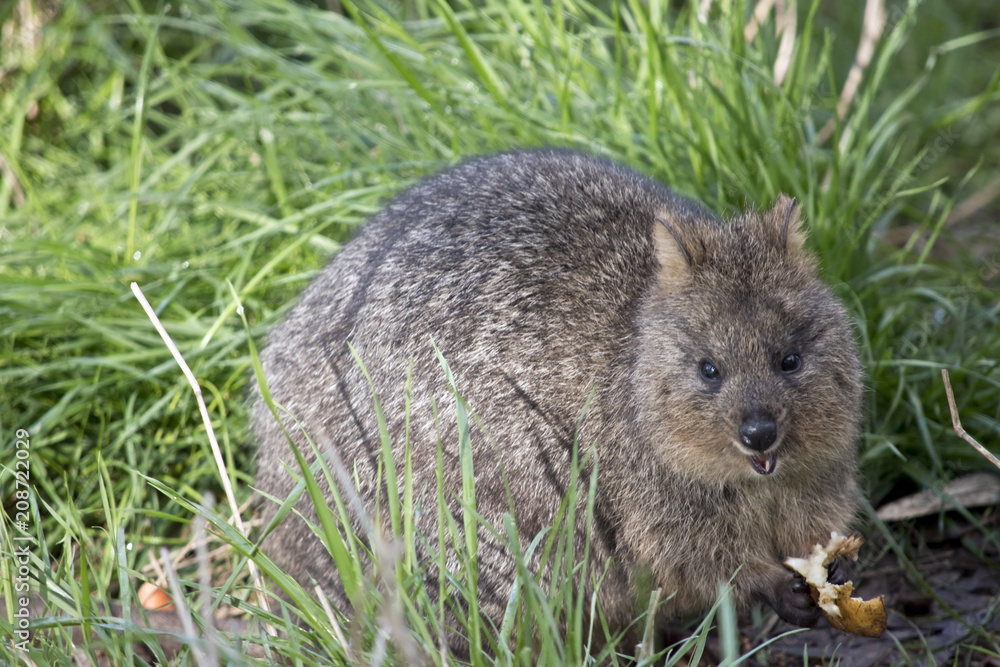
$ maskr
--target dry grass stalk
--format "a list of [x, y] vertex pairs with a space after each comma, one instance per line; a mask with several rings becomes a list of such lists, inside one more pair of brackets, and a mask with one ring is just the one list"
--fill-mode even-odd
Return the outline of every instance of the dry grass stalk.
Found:
[[709, 13], [711, 9], [712, 4], [712, 0], [701, 0], [700, 2], [697, 16], [699, 21], [703, 24], [707, 24]]
[[956, 224], [974, 215], [989, 204], [995, 199], [1000, 196], [1000, 178], [994, 180], [973, 194], [956, 206], [947, 219], [945, 224], [949, 226]]
[[[884, 6], [884, 0], [867, 0], [865, 10], [861, 37], [855, 58], [840, 96], [836, 111], [837, 119], [843, 119], [861, 83], [864, 73], [871, 61], [875, 47], [886, 21], [886, 14]], [[822, 144], [834, 133], [836, 126], [836, 120], [832, 119], [817, 133], [816, 142], [818, 146]], [[841, 140], [840, 151], [844, 150], [848, 136], [846, 132]]]
[[778, 0], [776, 8], [776, 33], [781, 35], [778, 52], [774, 65], [774, 80], [776, 85], [780, 86], [790, 70], [794, 48], [797, 24], [797, 5], [795, 1]]
[[[744, 29], [744, 38], [749, 44], [757, 35], [761, 24], [771, 10], [775, 8], [775, 33], [781, 37], [778, 53], [773, 67], [775, 84], [780, 86], [786, 77], [791, 65], [795, 41], [797, 22], [797, 6], [794, 1], [790, 2], [783, 0], [760, 0], [755, 7], [753, 14]], [[708, 19], [706, 9], [703, 22]]]
[[756, 36], [759, 30], [760, 25], [775, 4], [775, 0], [760, 0], [755, 7], [753, 14], [750, 20], [747, 24], [744, 30], [744, 37], [746, 42], [751, 42]]

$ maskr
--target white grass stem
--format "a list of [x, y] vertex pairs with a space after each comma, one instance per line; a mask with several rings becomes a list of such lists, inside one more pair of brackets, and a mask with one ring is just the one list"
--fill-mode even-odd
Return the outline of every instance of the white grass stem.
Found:
[[191, 650], [195, 663], [202, 667], [209, 667], [210, 663], [202, 650], [194, 643], [198, 641], [198, 636], [195, 631], [194, 625], [175, 571], [172, 565], [169, 551], [165, 547], [160, 547], [160, 554], [168, 580], [176, 611], [185, 635], [192, 641]]
[[[231, 510], [233, 523], [245, 538], [249, 534], [243, 523], [223, 457], [212, 425], [199, 383], [142, 292], [137, 283], [131, 282], [131, 290], [140, 303], [185, 376], [194, 393], [207, 434], [220, 477]], [[259, 570], [253, 560], [248, 560], [248, 566], [257, 591], [258, 604], [266, 613], [270, 611]]]
[[[206, 658], [209, 665], [219, 665], [218, 654], [218, 638], [212, 616], [211, 603], [211, 578], [207, 543], [208, 539], [207, 528], [207, 517], [200, 511], [195, 517], [194, 524], [195, 549], [199, 581], [198, 612], [201, 616], [205, 635], [207, 653]], [[210, 507], [214, 506], [214, 495], [210, 492], [205, 496], [206, 506]]]
[[328, 597], [320, 586], [316, 585], [314, 589], [318, 600], [326, 613], [336, 639], [341, 646], [350, 664], [358, 664], [353, 654], [349, 643], [343, 634], [338, 621], [329, 603]]

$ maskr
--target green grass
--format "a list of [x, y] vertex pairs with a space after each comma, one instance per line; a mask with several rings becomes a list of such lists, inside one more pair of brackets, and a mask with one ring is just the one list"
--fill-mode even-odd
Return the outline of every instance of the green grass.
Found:
[[[1000, 77], [995, 71], [1000, 41], [970, 1], [951, 9], [917, 3], [890, 5], [890, 23], [849, 112], [824, 144], [815, 135], [830, 118], [853, 55], [860, 5], [801, 5], [790, 73], [780, 87], [771, 78], [778, 47], [771, 18], [751, 44], [742, 38], [747, 7], [723, 2], [702, 25], [688, 5], [632, 1], [354, 3], [342, 0], [343, 14], [277, 0], [154, 2], [21, 2], [46, 20], [33, 45], [0, 48], [0, 289], [0, 461], [5, 515], [15, 513], [12, 475], [17, 429], [30, 431], [34, 579], [54, 606], [84, 617], [90, 590], [102, 601], [130, 597], [155, 547], [184, 545], [195, 504], [221, 487], [191, 390], [127, 287], [138, 281], [201, 382], [230, 476], [246, 499], [253, 468], [244, 401], [252, 375], [250, 345], [229, 286], [236, 290], [257, 344], [321, 263], [390, 195], [466, 155], [551, 143], [615, 157], [724, 213], [769, 203], [781, 190], [799, 198], [825, 272], [855, 314], [871, 385], [862, 465], [872, 504], [988, 465], [952, 432], [938, 369], [949, 368], [965, 427], [987, 446], [1000, 440], [1000, 248], [979, 239], [995, 227], [997, 205], [957, 224], [947, 222], [953, 206], [997, 179]], [[473, 613], [474, 628], [511, 664], [532, 655], [529, 626], [538, 625], [543, 649], [557, 663], [580, 664], [587, 644], [583, 601], [571, 587], [542, 591], [524, 567], [509, 625], [496, 629]], [[274, 648], [312, 664], [345, 656], [314, 596], [272, 571], [313, 620], [310, 632], [294, 630]], [[422, 588], [411, 552], [396, 567], [398, 609], [434, 662], [440, 611]], [[356, 650], [375, 651], [380, 595], [361, 575], [365, 550], [349, 539], [343, 546], [360, 583]], [[393, 529], [412, 531], [413, 495], [404, 469], [397, 468], [399, 498], [390, 498]], [[252, 547], [210, 512], [212, 524], [234, 548], [227, 565], [239, 574]], [[37, 663], [68, 664], [66, 634], [56, 631], [34, 656]], [[568, 520], [535, 546], [552, 559], [567, 558]], [[468, 526], [454, 526], [455, 535], [422, 536], [441, 549], [474, 550]], [[100, 636], [121, 661], [132, 655], [120, 632]], [[906, 559], [906, 526], [881, 530]], [[0, 23], [18, 35], [24, 20], [5, 4]], [[215, 592], [246, 599], [241, 579]], [[475, 581], [439, 581], [455, 597]], [[558, 631], [562, 608], [569, 631], [564, 642]], [[707, 621], [688, 647], [703, 646]], [[7, 521], [2, 539], [9, 549], [13, 528]], [[506, 539], [511, 526], [491, 527]]]

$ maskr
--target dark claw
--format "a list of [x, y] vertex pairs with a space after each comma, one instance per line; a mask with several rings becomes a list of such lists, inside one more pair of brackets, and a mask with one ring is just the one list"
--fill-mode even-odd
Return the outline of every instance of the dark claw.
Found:
[[827, 581], [838, 586], [853, 580], [853, 567], [851, 562], [847, 557], [839, 556], [828, 566]]

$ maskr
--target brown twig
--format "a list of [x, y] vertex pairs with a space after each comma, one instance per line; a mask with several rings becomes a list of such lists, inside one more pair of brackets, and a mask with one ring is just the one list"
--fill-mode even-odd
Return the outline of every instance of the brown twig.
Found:
[[968, 434], [962, 426], [958, 413], [947, 369], [941, 371], [948, 402], [954, 431], [959, 437], [974, 447], [985, 457], [996, 466], [1000, 469], [1000, 460], [993, 454]]

